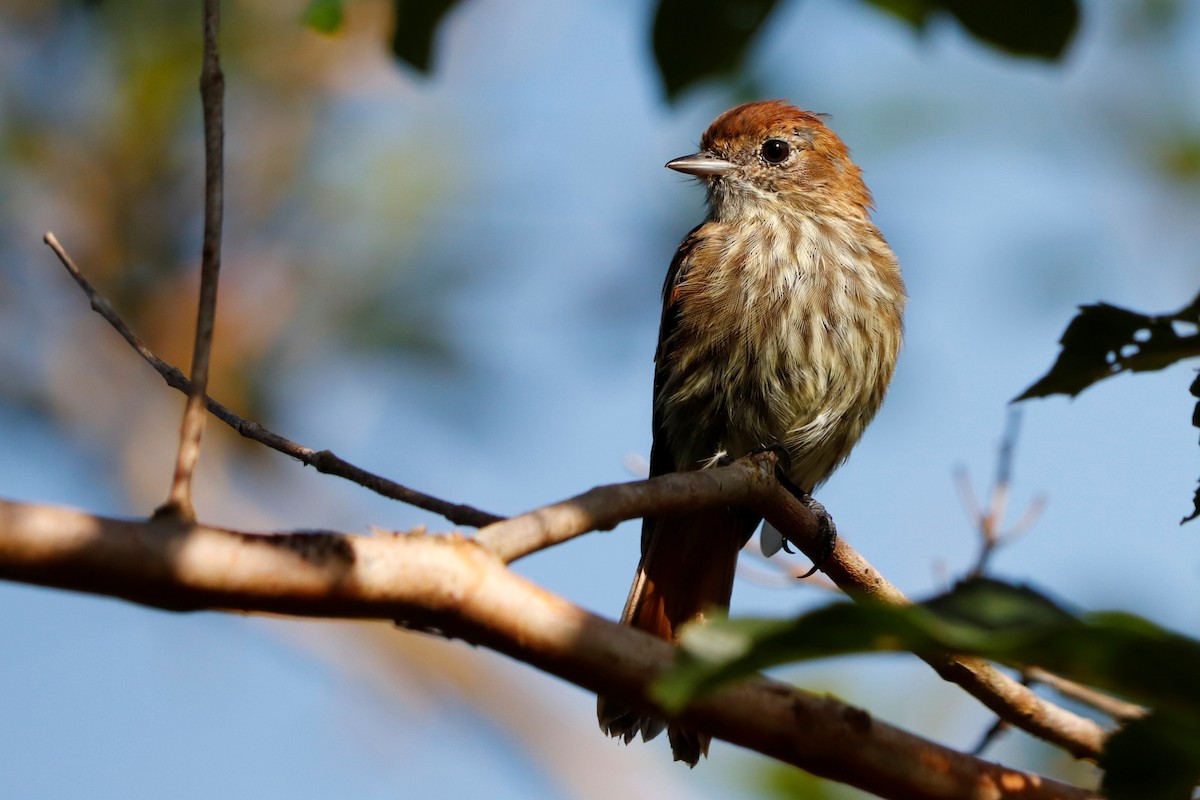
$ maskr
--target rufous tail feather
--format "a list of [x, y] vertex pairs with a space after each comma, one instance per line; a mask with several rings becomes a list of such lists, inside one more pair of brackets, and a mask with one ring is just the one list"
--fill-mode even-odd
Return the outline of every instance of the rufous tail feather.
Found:
[[[724, 611], [729, 605], [738, 553], [752, 534], [760, 520], [744, 511], [731, 509], [714, 509], [683, 515], [645, 520], [643, 525], [642, 556], [622, 617], [623, 622], [672, 642], [676, 641], [680, 628], [686, 623], [713, 611]], [[598, 701], [598, 715], [601, 728], [609, 735], [630, 741], [637, 735], [648, 741], [667, 729], [675, 759], [694, 766], [702, 755], [706, 755], [711, 737], [686, 727], [665, 721], [623, 704], [601, 697]]]

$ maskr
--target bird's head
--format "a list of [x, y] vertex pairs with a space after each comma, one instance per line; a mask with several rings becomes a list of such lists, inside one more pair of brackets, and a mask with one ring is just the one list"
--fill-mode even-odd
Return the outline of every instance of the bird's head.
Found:
[[711, 124], [701, 139], [701, 152], [669, 161], [666, 167], [701, 178], [708, 186], [711, 217], [721, 219], [760, 213], [775, 214], [784, 209], [866, 215], [871, 207], [871, 196], [862, 180], [861, 171], [850, 159], [847, 148], [817, 115], [797, 108], [780, 100], [746, 103], [724, 113]]

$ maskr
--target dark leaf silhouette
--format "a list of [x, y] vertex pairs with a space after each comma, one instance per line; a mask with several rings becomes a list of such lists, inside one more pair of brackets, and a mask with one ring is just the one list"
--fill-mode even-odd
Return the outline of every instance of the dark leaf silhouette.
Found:
[[1012, 54], [1054, 60], [1061, 57], [1077, 29], [1080, 15], [1077, 0], [870, 0], [874, 5], [906, 20], [919, 29], [923, 28], [931, 16], [947, 14], [953, 17], [971, 34], [985, 43]]
[[1191, 800], [1193, 788], [1200, 779], [1200, 725], [1195, 716], [1160, 710], [1143, 718], [1130, 721], [1123, 728], [1112, 735], [1099, 762], [1105, 772], [1101, 789], [1110, 800]]
[[[1165, 368], [1183, 359], [1200, 356], [1200, 294], [1188, 306], [1172, 314], [1154, 316], [1138, 313], [1103, 303], [1080, 307], [1080, 312], [1070, 323], [1060, 340], [1061, 352], [1049, 372], [1024, 391], [1013, 402], [1060, 393], [1074, 396], [1095, 383], [1125, 371], [1150, 371]], [[1193, 499], [1194, 511], [1180, 522], [1185, 523], [1200, 516], [1200, 488]], [[1200, 399], [1200, 378], [1191, 387], [1192, 394]], [[1200, 402], [1193, 417], [1193, 424], [1200, 428]]]
[[653, 49], [668, 97], [674, 98], [691, 85], [707, 78], [730, 75], [738, 69], [752, 40], [776, 5], [776, 0], [660, 0], [653, 28]]
[[[740, 69], [752, 40], [779, 2], [771, 0], [660, 0], [654, 25], [653, 42], [655, 57], [668, 97], [673, 99], [692, 85], [706, 79], [730, 75]], [[876, 7], [902, 18], [921, 31], [933, 16], [949, 15], [978, 40], [1010, 54], [1054, 60], [1060, 58], [1070, 43], [1078, 27], [1080, 12], [1077, 0], [870, 0]]]
[[1017, 401], [1060, 393], [1074, 396], [1098, 381], [1125, 371], [1144, 371], [1159, 370], [1185, 358], [1200, 356], [1200, 294], [1190, 305], [1176, 313], [1157, 316], [1146, 315], [1103, 303], [1081, 306], [1080, 312], [1071, 322], [1060, 340], [1063, 349], [1049, 372], [1017, 397]]
[[439, 24], [448, 12], [457, 4], [458, 0], [392, 0], [395, 11], [395, 28], [391, 44], [392, 51], [396, 57], [418, 70], [427, 74], [431, 69], [433, 56], [433, 43]]
[[[652, 36], [655, 60], [668, 97], [674, 99], [689, 87], [704, 80], [734, 75], [743, 65], [746, 53], [780, 0], [658, 0]], [[933, 16], [949, 15], [981, 42], [1015, 55], [1057, 60], [1069, 45], [1078, 26], [1080, 13], [1077, 0], [869, 0], [873, 5], [910, 23], [921, 31]], [[396, 25], [390, 49], [397, 58], [424, 73], [432, 69], [434, 39], [443, 18], [460, 0], [393, 0]], [[344, 0], [311, 0], [303, 16], [304, 23], [323, 33], [335, 32], [342, 24]]]

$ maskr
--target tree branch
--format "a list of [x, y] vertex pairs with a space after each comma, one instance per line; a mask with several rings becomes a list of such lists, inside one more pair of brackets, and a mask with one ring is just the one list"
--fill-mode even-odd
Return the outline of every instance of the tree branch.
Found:
[[1038, 667], [1030, 667], [1022, 671], [1027, 681], [1043, 684], [1053, 689], [1061, 695], [1090, 706], [1103, 713], [1119, 721], [1128, 721], [1146, 716], [1149, 712], [1147, 708], [1118, 698], [1092, 688], [1067, 679]]
[[[329, 450], [317, 450], [299, 444], [269, 430], [256, 422], [242, 418], [220, 403], [206, 396], [206, 405], [210, 413], [243, 436], [300, 461], [322, 472], [346, 479], [381, 495], [440, 515], [454, 524], [480, 528], [503, 518], [498, 515], [463, 504], [456, 504], [412, 489], [356, 466], [342, 459]], [[108, 322], [116, 331], [148, 364], [155, 369], [170, 387], [187, 394], [191, 393], [191, 383], [179, 369], [160, 358], [129, 328], [109, 302], [90, 282], [51, 232], [46, 232], [44, 240], [88, 299], [92, 309]]]
[[774, 474], [777, 461], [773, 454], [761, 453], [739, 461], [732, 465], [706, 470], [662, 475], [651, 479], [597, 487], [567, 500], [488, 525], [476, 535], [475, 540], [507, 563], [592, 531], [610, 530], [621, 522], [653, 514], [669, 514], [724, 505], [758, 506], [769, 491], [779, 486]]
[[191, 386], [183, 415], [175, 470], [167, 502], [156, 511], [156, 515], [176, 515], [188, 520], [196, 519], [192, 498], [192, 480], [200, 449], [200, 444], [207, 417], [204, 413], [214, 328], [221, 258], [221, 236], [223, 224], [224, 101], [224, 76], [220, 66], [219, 51], [220, 0], [203, 0], [203, 53], [200, 83], [204, 123], [205, 167], [204, 221], [199, 299], [192, 365]]
[[[400, 485], [345, 462], [328, 451], [315, 451], [290, 441], [234, 414], [209, 398], [209, 411], [242, 434], [325, 472], [346, 478], [381, 494], [438, 513], [456, 524], [483, 526], [478, 540], [506, 563], [594, 530], [609, 530], [621, 521], [649, 514], [729, 504], [754, 507], [811, 558], [819, 558], [824, 544], [814, 516], [774, 479], [774, 456], [766, 452], [727, 467], [655, 477], [649, 480], [599, 487], [568, 500], [506, 520], [469, 506], [452, 504]], [[1050, 703], [1025, 686], [980, 660], [947, 657], [929, 662], [944, 679], [958, 684], [1005, 720], [1082, 758], [1096, 758], [1107, 735], [1098, 724]], [[896, 604], [910, 602], [841, 537], [833, 555], [822, 565], [830, 578], [852, 597]], [[188, 383], [178, 370], [160, 359], [139, 340], [80, 271], [50, 232], [44, 239], [88, 297], [92, 305], [171, 386], [186, 392]]]
[[[775, 479], [776, 456], [766, 451], [728, 466], [693, 472], [668, 474], [641, 481], [597, 487], [574, 498], [499, 522], [481, 530], [475, 539], [506, 563], [593, 530], [608, 530], [627, 518], [726, 505], [753, 507], [811, 558], [819, 558], [826, 544], [815, 516]], [[957, 684], [1009, 723], [1058, 746], [1079, 758], [1095, 758], [1101, 753], [1107, 734], [1098, 724], [1041, 698], [1026, 686], [978, 658], [945, 655], [923, 658], [946, 680]], [[839, 537], [833, 554], [824, 561], [821, 568], [834, 583], [854, 599], [898, 605], [910, 603], [907, 597], [869, 564], [843, 537]]]
[[[1107, 733], [1094, 721], [1073, 713], [1040, 697], [1029, 688], [978, 658], [943, 655], [922, 657], [943, 678], [960, 686], [1003, 719], [1033, 735], [1059, 746], [1078, 758], [1097, 758], [1103, 748]], [[853, 599], [905, 605], [910, 602], [902, 592], [874, 569], [843, 537], [839, 537], [833, 554], [822, 565], [822, 571]], [[758, 508], [771, 523], [810, 558], [819, 557], [825, 542], [812, 512], [781, 486], [777, 486]]]
[[[647, 686], [674, 661], [673, 647], [640, 631], [599, 618], [515, 575], [491, 552], [464, 537], [402, 534], [369, 538], [330, 532], [305, 532], [259, 535], [201, 526], [174, 518], [134, 521], [108, 519], [56, 507], [0, 501], [0, 578], [109, 595], [169, 610], [219, 609], [329, 618], [377, 618], [490, 647], [593, 691], [651, 709]], [[972, 797], [1077, 800], [1099, 797], [1095, 793], [964, 755], [880, 721], [859, 709], [762, 678], [731, 686], [690, 706], [683, 718], [717, 736], [817, 774], [891, 798], [951, 798]]]

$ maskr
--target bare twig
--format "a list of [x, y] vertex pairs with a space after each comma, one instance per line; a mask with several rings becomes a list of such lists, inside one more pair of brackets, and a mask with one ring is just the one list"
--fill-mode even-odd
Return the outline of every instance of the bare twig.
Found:
[[1014, 525], [1006, 531], [1002, 530], [1011, 491], [1015, 447], [1019, 435], [1020, 411], [1010, 407], [1003, 435], [997, 455], [996, 472], [987, 509], [981, 509], [975, 498], [966, 469], [960, 467], [955, 476], [961, 498], [968, 515], [980, 534], [981, 544], [976, 562], [968, 572], [968, 576], [980, 576], [986, 572], [991, 558], [1000, 547], [1010, 544], [1022, 536], [1032, 527], [1045, 505], [1045, 497], [1039, 496], [1034, 500]]
[[[1010, 408], [997, 456], [996, 471], [988, 506], [981, 510], [976, 500], [965, 468], [958, 471], [956, 478], [965, 507], [980, 535], [980, 551], [975, 564], [967, 574], [973, 577], [985, 574], [991, 558], [1000, 547], [1011, 543], [1022, 536], [1032, 527], [1045, 505], [1045, 498], [1040, 496], [1034, 500], [1014, 525], [1006, 531], [1001, 531], [1011, 490], [1015, 447], [1018, 439], [1021, 415], [1018, 409]], [[997, 737], [1011, 725], [1030, 729], [1013, 718], [1009, 709], [993, 706], [983, 701], [999, 718], [984, 734], [973, 753], [978, 755]], [[1105, 737], [1099, 726], [1073, 714], [1070, 729], [1090, 739], [1098, 749], [1102, 745]], [[1028, 670], [1022, 683], [1011, 682], [1022, 687], [1029, 697], [1038, 697], [1029, 687]], [[1100, 750], [1090, 753], [1082, 749], [1071, 752], [1080, 757], [1095, 757]], [[1048, 707], [1056, 709], [1061, 707], [1046, 703]]]
[[1005, 732], [1011, 728], [1010, 724], [1001, 718], [997, 717], [993, 723], [982, 736], [976, 746], [969, 751], [974, 756], [980, 756]]
[[204, 42], [200, 84], [204, 122], [205, 164], [204, 221], [199, 299], [192, 365], [191, 385], [182, 420], [179, 446], [173, 480], [167, 502], [155, 511], [156, 515], [173, 515], [189, 520], [195, 519], [192, 495], [192, 482], [206, 420], [205, 405], [219, 281], [223, 211], [224, 78], [219, 59], [220, 0], [204, 0], [203, 22]]
[[[495, 649], [588, 689], [656, 712], [647, 687], [674, 662], [673, 646], [645, 633], [601, 619], [519, 577], [484, 548], [463, 537], [410, 534], [369, 538], [329, 532], [256, 535], [200, 526], [177, 519], [119, 521], [55, 507], [0, 501], [0, 578], [110, 595], [170, 610], [217, 609], [334, 618], [381, 618]], [[1096, 793], [974, 758], [899, 729], [839, 701], [761, 678], [728, 687], [691, 705], [681, 719], [719, 737], [820, 775], [890, 798], [953, 798], [972, 797], [1075, 800], [1099, 797]]]
[[[219, 402], [205, 397], [209, 412], [240, 434], [325, 473], [349, 480], [381, 495], [440, 515], [456, 525], [481, 527], [503, 519], [498, 515], [466, 505], [452, 503], [404, 486], [347, 462], [328, 450], [317, 450], [301, 445], [271, 431], [256, 422], [244, 419]], [[179, 369], [160, 358], [130, 329], [113, 308], [111, 304], [90, 282], [51, 232], [47, 232], [43, 238], [88, 299], [90, 304], [145, 361], [159, 373], [169, 386], [188, 395], [192, 385]]]
[[1022, 671], [1027, 681], [1040, 683], [1053, 689], [1061, 695], [1085, 704], [1119, 721], [1127, 721], [1145, 716], [1149, 712], [1143, 707], [1120, 699], [1062, 677], [1037, 667], [1031, 667]]

